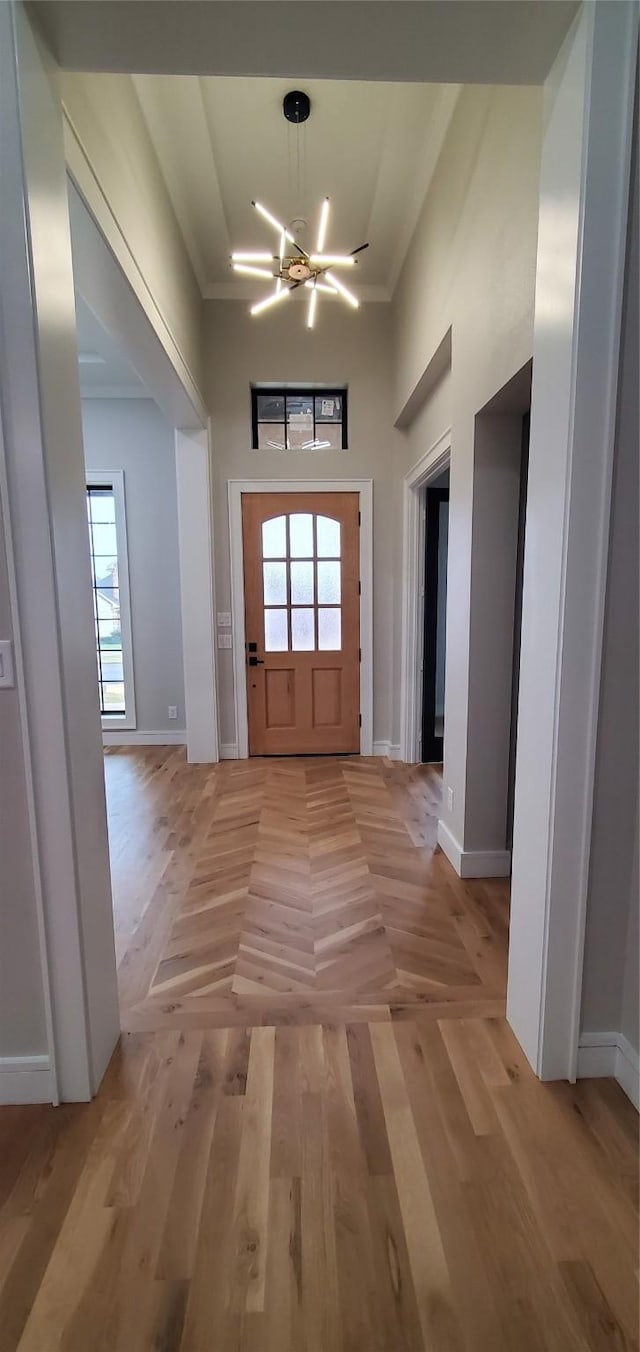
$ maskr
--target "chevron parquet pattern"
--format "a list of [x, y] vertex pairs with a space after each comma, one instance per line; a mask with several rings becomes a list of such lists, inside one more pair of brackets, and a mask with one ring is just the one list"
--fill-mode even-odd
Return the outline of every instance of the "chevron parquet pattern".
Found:
[[[148, 1028], [163, 1024], [218, 1025], [388, 1019], [421, 1007], [437, 1017], [455, 1005], [457, 1015], [501, 1014], [504, 1004], [508, 895], [506, 882], [462, 884], [434, 843], [441, 782], [433, 768], [399, 766], [379, 759], [325, 758], [228, 762], [216, 767], [189, 767], [173, 748], [107, 758], [107, 779], [112, 812], [124, 785], [156, 764], [158, 808], [153, 830], [166, 835], [165, 870], [148, 899], [156, 931], [145, 936], [144, 914], [136, 937], [149, 950], [145, 976], [126, 997], [127, 1027]], [[137, 955], [135, 941], [123, 967]]]

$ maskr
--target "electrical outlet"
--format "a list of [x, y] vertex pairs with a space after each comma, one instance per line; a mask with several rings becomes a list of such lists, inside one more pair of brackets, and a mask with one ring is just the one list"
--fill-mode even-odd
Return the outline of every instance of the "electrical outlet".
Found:
[[453, 812], [454, 804], [454, 792], [452, 787], [448, 785], [447, 790], [447, 808], [449, 812]]
[[231, 628], [231, 612], [217, 612], [217, 625], [221, 628]]
[[168, 717], [171, 721], [177, 719], [177, 706], [168, 706]]
[[218, 633], [217, 640], [217, 645], [219, 649], [232, 649], [232, 638], [230, 633]]

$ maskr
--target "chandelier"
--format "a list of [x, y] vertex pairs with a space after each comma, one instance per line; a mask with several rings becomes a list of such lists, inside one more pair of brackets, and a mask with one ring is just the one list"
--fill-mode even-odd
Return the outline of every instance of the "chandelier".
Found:
[[[359, 300], [336, 274], [336, 269], [353, 269], [357, 263], [357, 255], [370, 246], [366, 242], [350, 253], [333, 253], [326, 250], [326, 242], [330, 213], [330, 199], [326, 196], [321, 205], [315, 251], [309, 254], [298, 242], [292, 230], [293, 222], [287, 227], [259, 202], [253, 201], [252, 206], [277, 236], [277, 251], [234, 251], [231, 255], [232, 266], [235, 272], [275, 282], [275, 288], [250, 308], [250, 313], [255, 316], [284, 301], [295, 291], [302, 287], [309, 291], [306, 325], [310, 330], [314, 327], [319, 294], [340, 298], [352, 308], [359, 308]], [[299, 125], [307, 120], [310, 110], [310, 99], [300, 91], [291, 91], [282, 102], [286, 121]]]

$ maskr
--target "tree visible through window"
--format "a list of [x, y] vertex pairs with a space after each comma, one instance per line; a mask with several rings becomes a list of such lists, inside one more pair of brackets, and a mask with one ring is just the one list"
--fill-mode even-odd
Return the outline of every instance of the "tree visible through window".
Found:
[[124, 664], [116, 507], [113, 485], [104, 483], [87, 485], [87, 504], [89, 529], [100, 706], [102, 715], [126, 715]]

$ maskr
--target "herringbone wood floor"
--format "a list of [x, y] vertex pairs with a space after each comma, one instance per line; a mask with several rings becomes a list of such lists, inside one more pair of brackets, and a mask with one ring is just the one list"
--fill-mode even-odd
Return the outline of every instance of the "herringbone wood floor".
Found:
[[461, 884], [433, 848], [438, 779], [427, 771], [356, 760], [187, 767], [179, 749], [151, 749], [108, 756], [111, 838], [125, 1032], [96, 1099], [91, 1104], [0, 1109], [0, 1352], [598, 1352], [637, 1349], [637, 1116], [617, 1084], [608, 1080], [548, 1085], [537, 1083], [503, 1017], [507, 893], [504, 884]]
[[[112, 834], [116, 911], [126, 944], [130, 936], [131, 869], [142, 871], [133, 920], [137, 932], [121, 966], [125, 1028], [367, 1020], [407, 1016], [419, 1008], [441, 1017], [455, 1005], [456, 1017], [504, 1013], [509, 889], [506, 882], [462, 883], [434, 843], [442, 782], [433, 768], [397, 766], [379, 759], [327, 758], [227, 762], [212, 770], [185, 766], [183, 750], [157, 748], [108, 756], [106, 763]], [[141, 861], [139, 814], [153, 814], [153, 860]]]

